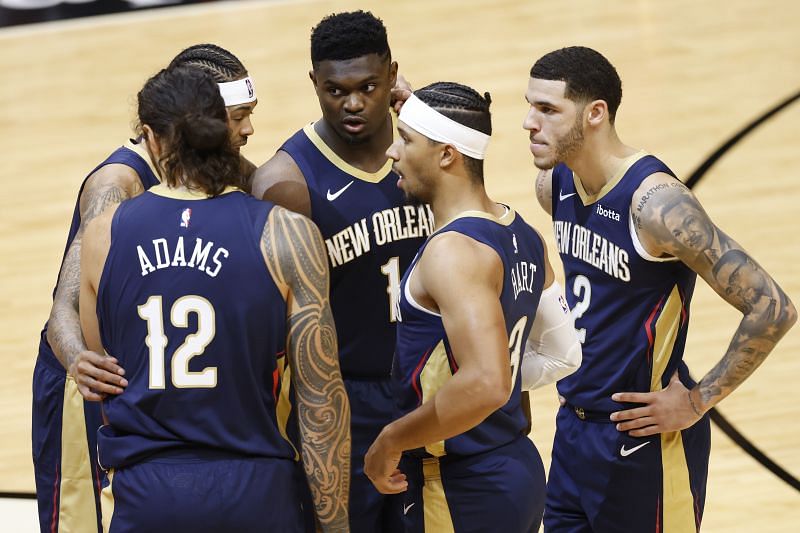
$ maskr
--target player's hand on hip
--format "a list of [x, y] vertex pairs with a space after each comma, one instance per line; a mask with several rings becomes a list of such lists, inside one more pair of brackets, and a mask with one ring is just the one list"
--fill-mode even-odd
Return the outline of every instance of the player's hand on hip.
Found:
[[696, 412], [692, 405], [688, 389], [684, 386], [675, 372], [666, 388], [660, 391], [644, 393], [628, 392], [614, 393], [611, 398], [616, 402], [637, 403], [644, 404], [643, 406], [615, 412], [611, 414], [611, 420], [617, 423], [616, 428], [620, 431], [628, 432], [631, 437], [645, 437], [661, 433], [681, 430], [689, 427], [696, 423], [702, 416]]
[[101, 401], [109, 394], [120, 394], [128, 384], [127, 380], [123, 377], [125, 373], [124, 369], [120, 366], [116, 358], [106, 355], [102, 355], [89, 350], [84, 350], [78, 354], [77, 358], [70, 365], [69, 373], [75, 380], [81, 394], [87, 401]]
[[405, 475], [397, 468], [401, 459], [402, 451], [394, 451], [387, 448], [381, 434], [370, 447], [365, 456], [364, 467], [364, 472], [379, 492], [385, 494], [396, 494], [406, 491], [408, 487], [408, 483]]

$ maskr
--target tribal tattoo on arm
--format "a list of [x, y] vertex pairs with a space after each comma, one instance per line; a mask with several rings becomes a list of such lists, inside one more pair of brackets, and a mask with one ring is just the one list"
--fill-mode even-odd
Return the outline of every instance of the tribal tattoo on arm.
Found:
[[297, 403], [304, 465], [320, 524], [324, 531], [348, 531], [348, 507], [350, 476], [350, 452], [351, 448], [349, 403], [339, 367], [336, 331], [329, 301], [329, 276], [327, 255], [319, 231], [310, 220], [303, 216], [279, 207], [274, 207], [262, 235], [262, 244], [270, 271], [289, 288], [288, 303], [288, 352]]
[[676, 257], [702, 277], [720, 296], [744, 314], [723, 358], [702, 378], [697, 387], [703, 410], [707, 410], [733, 391], [761, 364], [777, 343], [796, 321], [798, 312], [785, 293], [768, 273], [735, 241], [715, 226], [691, 191], [680, 182], [664, 175], [663, 179], [647, 180], [634, 196], [631, 209], [637, 233], [646, 248], [659, 251], [652, 255], [670, 255]]
[[66, 254], [60, 271], [53, 304], [48, 322], [48, 340], [54, 352], [61, 363], [68, 371], [81, 352], [87, 349], [81, 333], [79, 313], [78, 311], [80, 287], [80, 261], [82, 237], [89, 222], [105, 211], [110, 206], [119, 203], [132, 196], [132, 193], [119, 183], [108, 180], [97, 180], [93, 183], [90, 179], [81, 195], [80, 206], [81, 224]]

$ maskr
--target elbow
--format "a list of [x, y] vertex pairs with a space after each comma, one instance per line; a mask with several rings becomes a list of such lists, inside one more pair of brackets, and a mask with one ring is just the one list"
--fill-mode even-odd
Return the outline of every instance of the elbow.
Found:
[[480, 413], [482, 417], [488, 416], [493, 412], [502, 407], [507, 403], [511, 395], [512, 389], [510, 372], [505, 368], [494, 371], [483, 369], [479, 372], [471, 372], [468, 377], [462, 367], [456, 375], [462, 374], [461, 378], [465, 380], [461, 386], [465, 396], [469, 398], [473, 413]]
[[487, 376], [482, 379], [481, 388], [481, 397], [484, 398], [484, 407], [490, 413], [502, 408], [509, 400], [513, 389], [513, 385], [510, 378], [510, 374], [506, 372], [507, 375]]
[[781, 315], [780, 320], [780, 326], [782, 333], [786, 332], [790, 329], [796, 324], [798, 316], [797, 315], [797, 311], [793, 303], [786, 297], [786, 305], [784, 311]]
[[565, 363], [569, 370], [566, 375], [570, 374], [577, 370], [580, 366], [582, 362], [582, 346], [576, 337], [576, 341], [566, 354], [565, 359]]

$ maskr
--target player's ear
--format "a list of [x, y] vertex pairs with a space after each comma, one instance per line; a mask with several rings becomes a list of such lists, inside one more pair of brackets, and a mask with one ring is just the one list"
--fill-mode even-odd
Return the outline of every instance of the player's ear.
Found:
[[313, 69], [309, 71], [309, 77], [315, 89], [317, 88], [317, 81], [315, 73]]
[[605, 120], [608, 118], [608, 108], [607, 103], [603, 100], [596, 100], [589, 103], [586, 107], [586, 119], [590, 126], [598, 126]]
[[451, 167], [455, 162], [459, 156], [459, 154], [456, 149], [452, 145], [448, 144], [443, 144], [440, 152], [439, 167], [445, 169]]

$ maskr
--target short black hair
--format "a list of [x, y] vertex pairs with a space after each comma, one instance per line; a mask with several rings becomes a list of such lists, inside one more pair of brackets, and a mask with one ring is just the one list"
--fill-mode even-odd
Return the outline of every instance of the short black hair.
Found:
[[186, 67], [199, 68], [212, 76], [215, 82], [220, 83], [230, 82], [244, 78], [248, 75], [247, 70], [239, 59], [231, 52], [215, 44], [205, 43], [190, 46], [179, 53], [171, 62], [167, 68]]
[[615, 68], [602, 54], [588, 47], [572, 46], [553, 51], [541, 57], [532, 67], [530, 73], [531, 78], [561, 81], [566, 82], [565, 96], [574, 102], [586, 102], [594, 100], [603, 100], [607, 103], [610, 123], [613, 124], [622, 96], [622, 87], [621, 80]]
[[376, 54], [382, 58], [387, 59], [391, 58], [386, 29], [382, 21], [370, 12], [358, 11], [331, 14], [323, 19], [312, 29], [311, 38], [311, 55], [312, 65], [315, 70], [320, 62], [328, 60], [347, 60], [372, 54]]
[[[482, 96], [475, 90], [465, 85], [453, 82], [437, 82], [414, 91], [414, 95], [426, 104], [443, 115], [463, 125], [489, 135], [492, 133], [491, 115], [490, 111], [491, 97], [488, 92]], [[483, 160], [477, 159], [464, 155], [465, 166], [467, 170], [477, 182], [483, 183]]]

